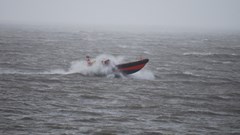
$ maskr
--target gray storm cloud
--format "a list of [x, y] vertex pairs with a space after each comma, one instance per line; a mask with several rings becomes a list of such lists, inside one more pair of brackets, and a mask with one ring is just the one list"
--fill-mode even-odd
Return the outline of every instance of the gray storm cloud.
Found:
[[11, 23], [34, 24], [58, 24], [81, 25], [101, 25], [110, 26], [114, 25], [125, 26], [153, 26], [176, 27], [203, 28], [230, 29], [236, 29], [240, 30], [240, 0], [0, 0], [0, 23]]

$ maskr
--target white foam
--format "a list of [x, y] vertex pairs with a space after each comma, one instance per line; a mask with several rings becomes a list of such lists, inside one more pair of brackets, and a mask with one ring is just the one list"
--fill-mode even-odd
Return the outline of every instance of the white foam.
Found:
[[52, 70], [38, 73], [35, 74], [68, 74], [68, 72], [62, 69], [54, 69]]
[[143, 53], [148, 54], [152, 54], [148, 51], [144, 51]]
[[227, 55], [234, 56], [238, 56], [238, 54], [232, 53], [232, 54], [218, 53], [204, 52], [186, 52], [182, 54], [186, 56], [191, 55], [204, 56], [218, 55]]
[[204, 56], [213, 55], [213, 53], [207, 52], [185, 52], [187, 53], [183, 53], [183, 55], [195, 55]]
[[194, 75], [194, 73], [189, 71], [184, 71], [183, 74], [190, 75]]
[[130, 77], [136, 79], [150, 80], [154, 80], [155, 78], [155, 77], [152, 71], [145, 69], [143, 69], [129, 76]]

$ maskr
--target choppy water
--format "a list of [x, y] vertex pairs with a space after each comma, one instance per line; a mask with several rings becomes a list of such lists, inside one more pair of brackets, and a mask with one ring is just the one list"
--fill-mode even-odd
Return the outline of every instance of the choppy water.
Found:
[[[74, 30], [70, 31], [58, 29], [43, 29], [0, 26], [0, 33], [0, 134], [71, 134], [240, 134], [240, 38], [240, 34], [227, 34], [159, 33], [131, 33], [103, 31]], [[98, 58], [103, 54], [110, 54], [106, 56], [131, 62], [141, 56], [151, 59], [143, 71], [130, 77], [116, 78], [107, 76], [82, 75], [88, 71], [82, 69], [82, 61], [87, 54]]]

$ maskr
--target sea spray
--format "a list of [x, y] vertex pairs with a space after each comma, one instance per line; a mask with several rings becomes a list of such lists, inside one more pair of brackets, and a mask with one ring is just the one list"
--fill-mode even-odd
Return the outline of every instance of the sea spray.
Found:
[[[86, 60], [75, 61], [71, 62], [71, 66], [70, 67], [67, 71], [61, 70], [54, 70], [50, 72], [53, 73], [57, 73], [68, 74], [79, 73], [88, 76], [105, 76], [109, 78], [113, 78], [117, 76], [117, 77], [122, 78], [130, 78], [148, 80], [154, 80], [155, 78], [155, 77], [152, 71], [145, 69], [143, 69], [131, 75], [125, 76], [120, 73], [114, 72], [113, 69], [117, 67], [114, 67], [119, 64], [124, 63], [124, 57], [120, 56], [114, 56], [105, 54], [101, 54], [95, 58], [93, 58], [90, 60], [94, 63], [90, 66], [88, 65]], [[110, 60], [110, 64], [108, 65], [104, 65], [102, 62], [106, 60], [108, 59]]]
[[[149, 70], [145, 69], [143, 69], [134, 74], [125, 76], [117, 70], [116, 65], [123, 63], [124, 63], [124, 57], [122, 56], [115, 56], [106, 54], [102, 54], [94, 58], [91, 58], [91, 62], [93, 62], [93, 63], [90, 67], [88, 64], [86, 60], [79, 60], [71, 62], [71, 63], [68, 69], [53, 69], [48, 71], [38, 72], [34, 72], [28, 71], [30, 72], [25, 71], [9, 70], [0, 70], [0, 74], [64, 74], [62, 75], [69, 74], [73, 74], [77, 73], [88, 76], [105, 76], [108, 78], [130, 78], [139, 79], [150, 80], [154, 80], [155, 78], [154, 74]], [[107, 60], [110, 60], [110, 63], [107, 65], [106, 66], [103, 62]]]
[[[103, 55], [100, 55], [95, 58], [91, 59], [91, 63], [92, 61], [93, 63], [90, 67], [87, 62], [88, 61], [83, 60], [79, 61], [76, 61], [72, 62], [70, 67], [68, 71], [67, 72], [68, 74], [75, 73], [80, 73], [84, 75], [93, 76], [101, 76], [108, 75], [113, 73], [113, 69], [116, 67], [114, 66], [122, 62], [124, 58], [120, 56], [116, 57], [115, 57], [111, 55], [101, 54]], [[110, 60], [110, 63], [107, 65], [103, 64], [104, 60], [105, 62], [106, 60]]]

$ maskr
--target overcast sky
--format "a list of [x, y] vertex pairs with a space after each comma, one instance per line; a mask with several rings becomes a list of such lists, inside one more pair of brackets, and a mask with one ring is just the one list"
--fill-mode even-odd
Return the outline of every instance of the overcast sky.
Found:
[[88, 25], [99, 25], [112, 26], [116, 25], [123, 26], [148, 26], [153, 27], [157, 26], [162, 27], [178, 27], [201, 28], [226, 29], [236, 29], [240, 30], [240, 0], [0, 0], [0, 23], [9, 23], [32, 24], [51, 24]]

